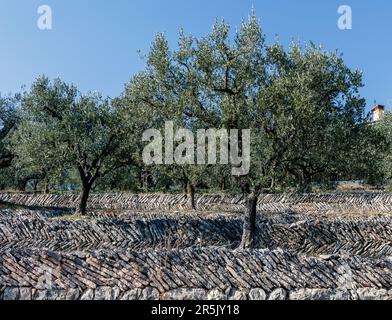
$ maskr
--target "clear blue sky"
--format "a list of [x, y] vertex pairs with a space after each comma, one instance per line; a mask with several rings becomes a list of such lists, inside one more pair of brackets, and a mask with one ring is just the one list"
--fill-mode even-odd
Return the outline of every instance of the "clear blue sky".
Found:
[[[112, 0], [0, 0], [0, 93], [17, 92], [23, 84], [30, 85], [33, 79], [39, 75], [45, 74], [52, 78], [59, 77], [78, 86], [82, 91], [97, 90], [108, 96], [115, 96], [121, 93], [124, 85], [134, 74], [143, 68], [144, 64], [137, 52], [147, 53], [151, 42], [157, 32], [165, 32], [173, 46], [175, 46], [179, 28], [183, 27], [185, 31], [197, 36], [204, 35], [209, 32], [216, 18], [224, 17], [232, 26], [240, 25], [242, 18], [246, 18], [254, 7], [269, 42], [273, 41], [277, 34], [282, 43], [287, 44], [294, 38], [303, 41], [312, 40], [330, 50], [338, 49], [344, 54], [346, 62], [352, 67], [363, 70], [366, 87], [361, 91], [370, 108], [374, 100], [392, 107], [392, 0], [326, 0], [322, 1], [308, 0], [191, 0]], [[53, 12], [53, 31], [42, 31], [37, 28], [37, 8], [44, 4], [51, 5]], [[343, 4], [351, 5], [353, 12], [353, 30], [340, 31], [337, 27], [338, 14], [336, 9]]]

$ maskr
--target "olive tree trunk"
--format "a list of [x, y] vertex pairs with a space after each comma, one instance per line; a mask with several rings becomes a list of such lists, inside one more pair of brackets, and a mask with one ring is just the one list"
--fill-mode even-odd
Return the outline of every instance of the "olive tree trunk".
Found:
[[23, 192], [25, 192], [27, 187], [28, 179], [22, 179], [17, 181], [17, 185], [18, 191]]
[[87, 210], [87, 205], [89, 196], [92, 188], [92, 184], [86, 183], [84, 183], [81, 191], [79, 205], [76, 211], [76, 214], [82, 216], [86, 214]]
[[196, 210], [195, 192], [195, 188], [194, 184], [188, 181], [187, 186], [187, 193], [189, 197], [189, 204], [192, 209], [192, 210]]
[[49, 184], [47, 181], [45, 181], [44, 186], [44, 194], [47, 195], [50, 193], [50, 189]]
[[302, 193], [308, 193], [312, 192], [312, 187], [311, 183], [312, 181], [309, 175], [303, 175], [300, 180], [299, 188], [299, 192]]
[[257, 205], [259, 194], [253, 193], [247, 196], [245, 206], [246, 204], [246, 211], [244, 216], [243, 231], [242, 239], [240, 244], [239, 249], [250, 249], [254, 248], [255, 244], [256, 221], [257, 209]]

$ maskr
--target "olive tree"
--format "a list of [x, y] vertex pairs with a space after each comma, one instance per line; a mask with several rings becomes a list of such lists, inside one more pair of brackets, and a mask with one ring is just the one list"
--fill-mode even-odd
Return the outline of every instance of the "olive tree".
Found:
[[301, 193], [309, 191], [314, 178], [321, 175], [326, 178], [347, 171], [357, 156], [355, 149], [361, 138], [360, 132], [364, 127], [366, 120], [364, 112], [365, 108], [365, 100], [359, 96], [359, 90], [362, 85], [362, 76], [360, 72], [351, 70], [345, 64], [342, 58], [335, 53], [326, 52], [312, 44], [303, 48], [298, 44], [294, 43], [288, 51], [278, 44], [271, 46], [268, 51], [268, 62], [270, 66], [266, 87], [259, 91], [258, 105], [260, 109], [258, 119], [264, 132], [272, 143], [274, 152], [271, 159], [272, 166], [281, 165], [280, 172], [285, 173], [281, 178], [286, 179], [292, 175]]
[[[170, 50], [168, 42], [162, 34], [157, 35], [147, 59], [147, 68], [131, 80], [126, 90], [126, 96], [132, 101], [132, 105], [158, 115], [166, 121], [173, 121], [177, 127], [190, 129], [194, 132], [198, 129], [248, 129], [248, 118], [253, 116], [252, 112], [255, 95], [257, 89], [263, 81], [265, 72], [264, 67], [265, 53], [264, 38], [254, 16], [248, 22], [244, 22], [241, 29], [236, 35], [233, 46], [229, 42], [229, 28], [224, 22], [216, 23], [211, 34], [206, 37], [198, 39], [186, 35], [181, 30], [177, 51]], [[193, 208], [195, 188], [198, 183], [198, 178], [202, 177], [208, 167], [187, 165], [175, 168], [178, 177], [186, 184]], [[231, 171], [223, 169], [217, 172], [229, 173]], [[220, 177], [223, 181], [229, 177]]]
[[[259, 194], [265, 190], [273, 190], [279, 185], [297, 184], [300, 191], [308, 191], [313, 178], [326, 177], [347, 168], [351, 162], [346, 159], [355, 159], [358, 133], [363, 125], [364, 101], [358, 93], [362, 84], [361, 73], [350, 70], [336, 53], [327, 52], [311, 44], [304, 48], [294, 43], [288, 50], [277, 43], [268, 46], [256, 17], [253, 15], [231, 37], [229, 25], [218, 21], [209, 35], [198, 39], [180, 32], [178, 49], [171, 51], [167, 40], [161, 33], [157, 36], [147, 57], [147, 68], [131, 80], [125, 92], [134, 107], [150, 111], [163, 119], [174, 121], [178, 127], [185, 127], [193, 130], [209, 128], [251, 130], [251, 169], [248, 175], [236, 179], [242, 190], [247, 210], [245, 217], [243, 238], [240, 248], [253, 247], [256, 222], [256, 210]], [[190, 185], [196, 184], [190, 180]]]
[[76, 212], [81, 215], [85, 214], [89, 195], [92, 189], [103, 177], [124, 166], [131, 165], [136, 154], [137, 141], [133, 141], [133, 133], [137, 131], [132, 116], [125, 112], [117, 100], [112, 101], [97, 94], [81, 95], [74, 86], [66, 84], [58, 79], [51, 82], [47, 77], [40, 77], [33, 85], [30, 93], [25, 97], [21, 113], [21, 121], [11, 138], [11, 144], [15, 147], [16, 155], [16, 160], [22, 166], [37, 166], [37, 170], [43, 170], [51, 174], [57, 174], [61, 171], [70, 168], [76, 169], [79, 174], [81, 185], [80, 203]]
[[277, 43], [267, 47], [266, 80], [257, 92], [255, 103], [255, 115], [250, 121], [249, 125], [253, 131], [253, 150], [251, 175], [257, 173], [251, 178], [254, 188], [248, 203], [249, 214], [246, 219], [241, 247], [246, 248], [254, 245], [256, 207], [259, 193], [266, 188], [270, 190], [278, 184], [286, 185], [295, 182], [298, 192], [307, 192], [311, 190], [311, 182], [318, 177], [328, 179], [340, 173], [348, 174], [353, 171], [353, 163], [360, 159], [362, 140], [365, 136], [361, 133], [366, 129], [365, 102], [360, 96], [359, 90], [362, 85], [362, 76], [360, 72], [349, 69], [345, 64], [341, 56], [323, 50], [311, 44], [304, 48], [295, 43], [287, 50]]

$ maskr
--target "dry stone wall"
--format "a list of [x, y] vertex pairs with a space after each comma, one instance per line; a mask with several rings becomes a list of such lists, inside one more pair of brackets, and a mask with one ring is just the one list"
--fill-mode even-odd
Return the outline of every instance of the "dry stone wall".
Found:
[[[235, 250], [241, 238], [243, 203], [241, 197], [217, 195], [198, 195], [197, 200], [199, 212], [188, 211], [188, 199], [182, 195], [93, 195], [90, 200], [88, 217], [69, 217], [78, 200], [78, 196], [34, 195], [0, 193], [0, 202], [31, 207], [30, 209], [0, 208], [0, 300], [92, 300], [155, 300], [190, 299], [311, 300], [392, 299], [392, 226], [391, 222], [392, 198], [389, 194], [350, 194], [302, 195], [290, 194], [261, 196], [258, 205], [259, 215], [257, 223], [256, 250]], [[354, 216], [342, 214], [347, 211], [354, 212]], [[376, 214], [368, 215], [373, 210]]]
[[[358, 209], [362, 211], [376, 210], [380, 212], [392, 212], [392, 194], [388, 193], [348, 193], [346, 194], [307, 194], [303, 195], [297, 194], [265, 194], [260, 196], [258, 204], [258, 209], [262, 211], [268, 211], [273, 213], [277, 213], [291, 210], [297, 213], [326, 212]], [[107, 194], [103, 195], [95, 194], [90, 196], [89, 205], [89, 209], [133, 209], [137, 210], [170, 209], [189, 209], [189, 203], [186, 195], [145, 194]], [[8, 193], [0, 193], [0, 201], [21, 205], [41, 207], [52, 207], [75, 208], [79, 200], [79, 195], [54, 195], [32, 194]], [[196, 195], [196, 202], [199, 210], [214, 209], [218, 208], [221, 210], [243, 210], [243, 200], [241, 196], [219, 195]]]
[[[63, 219], [47, 217], [46, 213], [24, 210], [0, 210], [0, 248], [36, 248], [67, 252], [78, 250], [121, 249], [142, 250], [147, 248], [160, 249], [219, 246], [230, 248], [236, 247], [241, 239], [242, 229], [242, 217], [238, 215], [210, 214], [206, 216], [195, 214], [150, 214], [142, 213], [114, 218]], [[260, 216], [257, 221], [256, 244], [257, 248], [262, 248], [291, 250], [300, 253], [315, 255], [332, 254], [364, 256], [374, 258], [383, 258], [392, 255], [392, 217], [368, 218], [363, 220], [313, 219], [288, 215], [277, 218], [267, 218]]]
[[391, 263], [387, 260], [374, 260], [363, 258], [345, 258], [334, 256], [323, 259], [318, 259], [281, 251], [260, 250], [248, 251], [234, 251], [218, 248], [194, 248], [190, 249], [165, 251], [149, 250], [137, 252], [127, 250], [82, 252], [68, 254], [42, 250], [1, 250], [0, 255], [0, 283], [2, 299], [95, 299], [99, 300], [134, 299], [168, 300], [173, 299], [257, 299], [346, 299], [391, 299], [392, 273]]

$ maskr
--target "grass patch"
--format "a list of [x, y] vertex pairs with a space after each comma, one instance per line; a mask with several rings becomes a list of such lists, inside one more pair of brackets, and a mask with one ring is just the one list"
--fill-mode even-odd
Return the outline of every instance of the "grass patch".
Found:
[[88, 221], [93, 219], [92, 217], [88, 216], [77, 215], [71, 214], [65, 214], [67, 215], [63, 215], [51, 217], [48, 219], [55, 220], [81, 220]]

